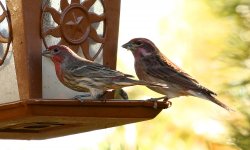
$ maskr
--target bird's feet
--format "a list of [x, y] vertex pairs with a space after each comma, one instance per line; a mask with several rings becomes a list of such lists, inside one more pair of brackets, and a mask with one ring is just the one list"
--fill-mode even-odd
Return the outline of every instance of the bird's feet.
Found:
[[[117, 99], [128, 100], [128, 94], [122, 89], [116, 89], [115, 91], [114, 89], [114, 99]], [[98, 95], [97, 96], [96, 98], [100, 100], [104, 100], [102, 101], [106, 102], [107, 98], [106, 96], [109, 96], [106, 94], [113, 92], [113, 91], [110, 91], [108, 90], [103, 93]]]
[[165, 97], [153, 98], [147, 99], [147, 101], [152, 101], [153, 102], [163, 99], [165, 101], [169, 100], [168, 99], [167, 96], [163, 96]]
[[154, 102], [154, 104], [153, 108], [157, 109], [158, 105], [157, 107], [157, 101], [163, 99], [163, 101], [165, 101], [170, 103], [170, 106], [173, 104], [169, 101], [168, 101], [168, 97], [167, 96], [163, 96], [165, 97], [153, 98], [148, 99], [145, 101], [149, 101]]
[[104, 91], [104, 92], [97, 95], [96, 95], [95, 99], [105, 102], [106, 102], [106, 94], [110, 91]]
[[128, 100], [129, 98], [127, 93], [121, 88], [122, 89], [117, 89], [115, 90], [114, 99]]
[[78, 100], [81, 102], [84, 102], [86, 99], [91, 98], [91, 94], [90, 93], [86, 93], [82, 95], [77, 95], [72, 98]]

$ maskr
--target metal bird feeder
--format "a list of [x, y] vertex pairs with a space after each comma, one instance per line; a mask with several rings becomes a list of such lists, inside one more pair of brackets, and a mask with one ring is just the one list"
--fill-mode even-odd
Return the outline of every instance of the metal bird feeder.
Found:
[[0, 138], [5, 139], [42, 139], [55, 137], [111, 127], [151, 119], [158, 115], [162, 109], [169, 107], [169, 105], [162, 102], [157, 102], [157, 109], [152, 108], [156, 103], [141, 101], [130, 101], [105, 99], [105, 101], [87, 100], [83, 102], [71, 99], [77, 93], [65, 87], [58, 82], [55, 74], [54, 67], [50, 61], [42, 58], [41, 53], [46, 47], [56, 44], [63, 44], [68, 46], [81, 56], [93, 61], [95, 61], [114, 69], [116, 68], [116, 61], [120, 5], [120, 0], [59, 0], [0, 0], [0, 80], [1, 84], [0, 89]]

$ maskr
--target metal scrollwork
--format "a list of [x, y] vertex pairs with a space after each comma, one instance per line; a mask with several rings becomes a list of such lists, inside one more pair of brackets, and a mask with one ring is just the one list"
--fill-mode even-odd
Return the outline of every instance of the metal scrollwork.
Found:
[[0, 23], [2, 23], [6, 18], [7, 20], [9, 31], [9, 35], [8, 37], [4, 36], [0, 31], [0, 43], [7, 43], [7, 47], [4, 51], [4, 54], [2, 58], [0, 58], [0, 67], [3, 64], [6, 58], [9, 51], [10, 46], [12, 39], [11, 25], [10, 21], [10, 17], [9, 13], [5, 8], [1, 1], [0, 2], [0, 10], [1, 8], [3, 12], [4, 13], [0, 14]]
[[[94, 4], [97, 0], [85, 0], [81, 3], [80, 0], [71, 0], [71, 3], [69, 4], [68, 0], [60, 0], [60, 6], [61, 12], [57, 11], [56, 9], [46, 4], [42, 7], [41, 34], [44, 44], [47, 49], [48, 46], [45, 37], [49, 35], [60, 39], [59, 44], [67, 45], [77, 53], [80, 46], [85, 57], [90, 60], [94, 60], [99, 55], [102, 50], [105, 39], [105, 10], [99, 15], [95, 13], [90, 11], [90, 9]], [[44, 25], [44, 21], [45, 13], [50, 13], [54, 21], [58, 26], [45, 29]], [[90, 40], [101, 44], [98, 51], [92, 57], [90, 54]], [[103, 36], [98, 35], [97, 31], [93, 26], [94, 23], [103, 22], [104, 22], [103, 27], [104, 25]], [[103, 0], [101, 0], [102, 5], [104, 9]]]

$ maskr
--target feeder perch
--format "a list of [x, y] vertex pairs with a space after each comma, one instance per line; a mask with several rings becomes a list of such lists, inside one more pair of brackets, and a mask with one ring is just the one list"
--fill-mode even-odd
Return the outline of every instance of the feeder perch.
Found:
[[42, 58], [41, 52], [51, 45], [60, 44], [67, 45], [82, 57], [102, 64], [114, 69], [116, 68], [116, 62], [120, 5], [120, 0], [70, 0], [62, 0], [58, 1], [52, 0], [8, 0], [4, 3], [0, 2], [0, 75], [0, 80], [1, 84], [0, 89], [0, 139], [43, 139], [79, 133], [142, 121], [154, 118], [164, 109], [169, 107], [169, 103], [161, 102], [149, 102], [138, 100], [111, 100], [112, 95], [102, 101], [92, 100], [78, 101], [70, 98], [80, 93], [71, 90], [63, 86], [57, 79], [55, 73], [53, 64], [45, 58]]

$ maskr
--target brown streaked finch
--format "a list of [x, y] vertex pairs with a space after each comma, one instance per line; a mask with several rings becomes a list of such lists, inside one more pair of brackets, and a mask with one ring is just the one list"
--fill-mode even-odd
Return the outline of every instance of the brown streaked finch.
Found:
[[[57, 77], [61, 83], [67, 87], [76, 91], [83, 92], [89, 91], [93, 99], [99, 99], [103, 96], [106, 91], [111, 90], [121, 89], [122, 87], [138, 85], [155, 86], [159, 86], [163, 88], [167, 88], [166, 85], [150, 83], [150, 82], [131, 79], [133, 76], [114, 70], [97, 63], [88, 60], [79, 56], [75, 53], [68, 47], [63, 45], [55, 45], [50, 47], [46, 50], [42, 52], [42, 55], [51, 59], [55, 65], [55, 69]], [[80, 97], [74, 97], [80, 100], [84, 100]]]
[[144, 81], [160, 83], [168, 85], [168, 90], [160, 87], [148, 87], [152, 90], [156, 92], [167, 96], [165, 100], [181, 96], [193, 96], [197, 97], [211, 101], [224, 108], [228, 110], [232, 110], [227, 106], [214, 97], [217, 94], [212, 91], [199, 84], [196, 80], [189, 75], [183, 71], [160, 52], [153, 42], [145, 38], [136, 38], [131, 40], [127, 43], [121, 46], [131, 51], [135, 59], [134, 65], [136, 73], [139, 79]]

